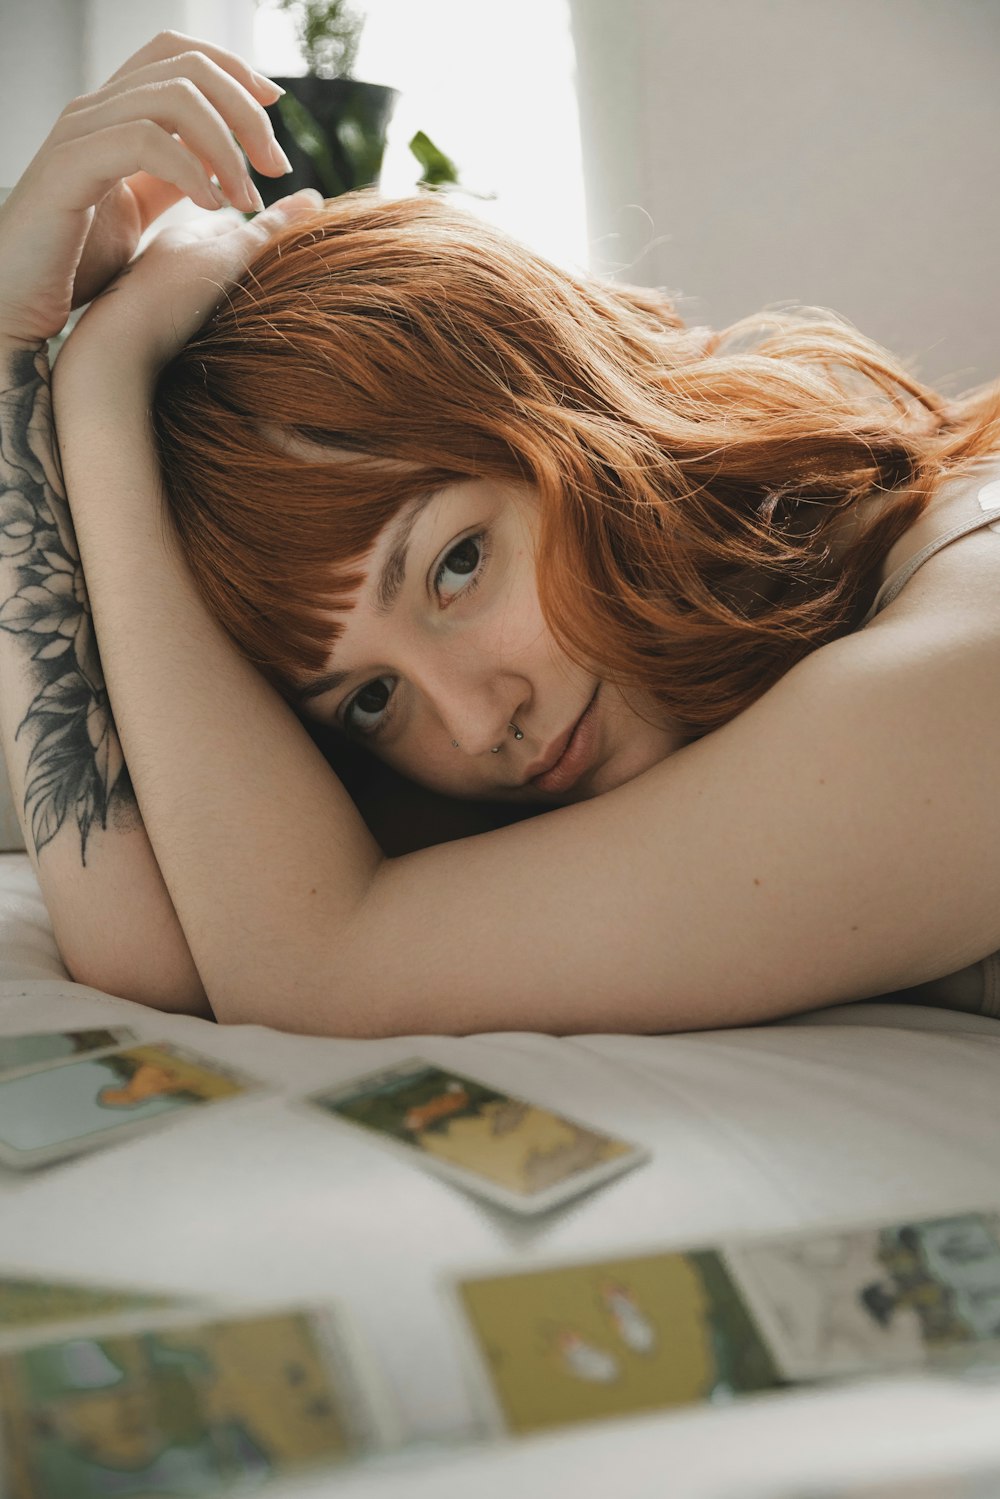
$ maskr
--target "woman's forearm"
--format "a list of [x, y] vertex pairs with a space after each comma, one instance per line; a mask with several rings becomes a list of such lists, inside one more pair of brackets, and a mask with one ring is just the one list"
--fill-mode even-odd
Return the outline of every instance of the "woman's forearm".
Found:
[[303, 953], [329, 955], [315, 982], [327, 998], [336, 998], [338, 958], [383, 856], [347, 793], [290, 709], [208, 613], [181, 554], [165, 505], [143, 381], [95, 354], [73, 361], [72, 337], [56, 369], [56, 408], [71, 505], [116, 718], [155, 854], [217, 1018], [270, 1019], [287, 1005], [290, 1024], [308, 1028], [317, 994], [302, 994]]
[[209, 1014], [205, 992], [149, 842], [122, 753], [105, 686], [73, 525], [64, 494], [51, 411], [48, 364], [43, 354], [24, 345], [0, 341], [0, 731], [14, 799], [63, 959], [76, 980], [161, 1008]]

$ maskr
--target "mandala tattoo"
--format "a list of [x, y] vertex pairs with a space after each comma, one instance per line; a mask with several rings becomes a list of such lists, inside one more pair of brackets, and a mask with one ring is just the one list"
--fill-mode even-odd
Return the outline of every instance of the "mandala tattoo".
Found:
[[10, 360], [0, 395], [0, 553], [5, 575], [17, 580], [15, 593], [6, 585], [0, 595], [0, 628], [16, 636], [30, 662], [35, 693], [15, 736], [31, 742], [25, 773], [24, 811], [36, 852], [49, 843], [69, 817], [80, 831], [82, 864], [86, 865], [87, 841], [94, 822], [106, 829], [110, 810], [121, 829], [140, 823], [139, 813], [108, 700], [70, 511], [66, 500], [52, 415], [49, 365], [44, 353], [24, 350]]

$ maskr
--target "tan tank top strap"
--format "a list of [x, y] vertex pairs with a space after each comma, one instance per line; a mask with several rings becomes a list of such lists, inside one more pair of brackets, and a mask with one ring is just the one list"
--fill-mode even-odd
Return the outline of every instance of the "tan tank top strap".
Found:
[[954, 527], [928, 544], [882, 585], [866, 615], [857, 628], [864, 628], [878, 612], [892, 602], [913, 575], [923, 563], [951, 542], [967, 534], [1000, 521], [1000, 507], [988, 511]]

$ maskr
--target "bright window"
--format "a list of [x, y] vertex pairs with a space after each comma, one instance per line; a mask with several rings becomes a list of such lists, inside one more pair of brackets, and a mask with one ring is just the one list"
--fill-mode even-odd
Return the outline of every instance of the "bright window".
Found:
[[[402, 93], [390, 131], [382, 179], [383, 190], [391, 195], [411, 191], [419, 171], [406, 142], [421, 129], [458, 165], [462, 182], [472, 190], [497, 194], [488, 202], [462, 195], [461, 202], [555, 262], [571, 269], [586, 270], [588, 259], [582, 171], [568, 0], [506, 0], [501, 8], [469, 0], [371, 0], [357, 7], [367, 15], [355, 72], [358, 79], [395, 86]], [[304, 71], [289, 19], [264, 0], [255, 15], [255, 65], [266, 72], [295, 75]]]

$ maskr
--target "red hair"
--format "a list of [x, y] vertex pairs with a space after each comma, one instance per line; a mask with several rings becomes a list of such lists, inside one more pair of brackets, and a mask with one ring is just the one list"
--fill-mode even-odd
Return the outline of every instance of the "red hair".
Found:
[[[686, 329], [666, 296], [569, 275], [436, 194], [383, 202], [371, 190], [339, 198], [280, 233], [159, 380], [153, 411], [169, 501], [182, 545], [203, 597], [245, 655], [290, 699], [303, 678], [323, 672], [335, 632], [328, 613], [347, 607], [364, 574], [363, 560], [385, 524], [414, 496], [467, 477], [523, 481], [538, 490], [541, 521], [536, 567], [541, 608], [564, 651], [608, 680], [649, 693], [692, 738], [738, 715], [803, 656], [856, 627], [874, 594], [874, 571], [891, 546], [918, 517], [943, 473], [1000, 446], [1000, 383], [951, 402], [920, 384], [888, 355], [835, 315], [815, 309], [750, 318], [719, 334]], [[876, 493], [893, 497], [833, 566], [829, 536], [846, 510]], [[266, 425], [341, 450], [338, 455], [298, 457], [269, 438]]]

